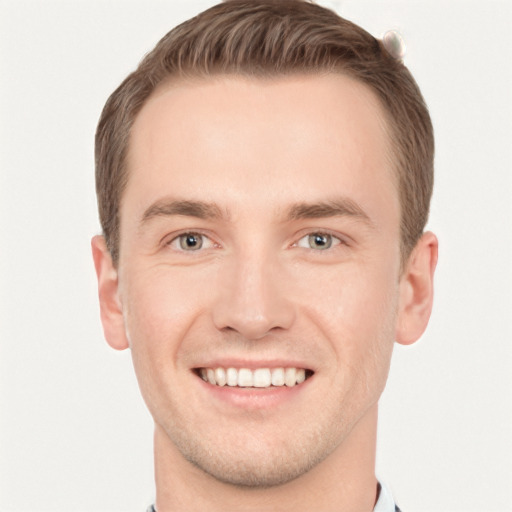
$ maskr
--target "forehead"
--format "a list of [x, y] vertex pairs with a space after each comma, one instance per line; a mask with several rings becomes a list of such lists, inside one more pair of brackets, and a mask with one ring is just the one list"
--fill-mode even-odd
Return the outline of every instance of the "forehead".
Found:
[[275, 79], [260, 79], [226, 76], [170, 83], [160, 86], [149, 99], [137, 117], [132, 128], [127, 162], [129, 178], [123, 204], [137, 202], [141, 208], [164, 195], [175, 195], [189, 199], [225, 203], [227, 208], [243, 205], [248, 211], [251, 206], [263, 208], [285, 206], [287, 202], [327, 199], [329, 195], [349, 195], [353, 200], [370, 202], [386, 194], [391, 209], [396, 206], [397, 198], [394, 174], [391, 170], [389, 144], [384, 113], [376, 97], [366, 86], [344, 75], [328, 74], [312, 76], [294, 76]]

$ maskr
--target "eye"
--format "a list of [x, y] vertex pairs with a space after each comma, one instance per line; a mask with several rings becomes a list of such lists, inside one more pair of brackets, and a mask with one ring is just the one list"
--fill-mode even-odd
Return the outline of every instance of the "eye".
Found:
[[340, 239], [328, 233], [323, 233], [319, 232], [309, 234], [301, 238], [297, 243], [298, 247], [313, 249], [318, 250], [325, 250], [329, 249], [333, 246], [338, 245], [342, 242]]
[[191, 232], [187, 232], [181, 234], [170, 241], [168, 245], [175, 250], [180, 251], [192, 252], [213, 247], [214, 245], [212, 241], [207, 237], [201, 233]]

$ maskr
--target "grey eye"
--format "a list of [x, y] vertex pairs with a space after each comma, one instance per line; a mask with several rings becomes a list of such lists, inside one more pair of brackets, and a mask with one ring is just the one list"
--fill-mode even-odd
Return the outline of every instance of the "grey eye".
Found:
[[202, 252], [216, 247], [216, 245], [211, 238], [204, 234], [197, 232], [189, 231], [191, 232], [184, 232], [181, 234], [176, 236], [169, 242], [167, 244], [170, 248], [177, 252]]
[[328, 249], [332, 246], [332, 236], [328, 234], [315, 233], [308, 235], [308, 244], [310, 248], [315, 249], [323, 250]]
[[297, 242], [297, 246], [302, 248], [318, 250], [320, 251], [329, 249], [332, 247], [341, 243], [340, 239], [328, 233], [316, 232], [307, 235], [303, 237]]
[[201, 234], [193, 233], [186, 233], [179, 236], [178, 239], [180, 249], [186, 251], [193, 251], [201, 249], [203, 245], [203, 237]]

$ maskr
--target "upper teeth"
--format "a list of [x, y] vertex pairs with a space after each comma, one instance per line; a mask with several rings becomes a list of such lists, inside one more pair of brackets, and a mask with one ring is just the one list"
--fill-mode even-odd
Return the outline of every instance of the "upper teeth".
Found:
[[295, 368], [260, 368], [252, 370], [245, 368], [229, 368], [225, 369], [220, 367], [218, 368], [202, 368], [199, 373], [203, 379], [213, 385], [223, 386], [254, 387], [263, 388], [273, 386], [292, 386], [302, 383], [306, 378], [306, 370]]

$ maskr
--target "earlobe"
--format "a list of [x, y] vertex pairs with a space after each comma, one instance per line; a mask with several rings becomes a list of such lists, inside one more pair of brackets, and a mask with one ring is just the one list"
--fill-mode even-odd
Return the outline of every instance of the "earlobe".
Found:
[[433, 301], [433, 281], [438, 255], [438, 240], [432, 232], [425, 232], [412, 252], [400, 282], [400, 294], [398, 315], [395, 339], [398, 343], [406, 345], [414, 343], [422, 335], [426, 328], [431, 314]]
[[118, 295], [118, 276], [117, 269], [114, 267], [110, 253], [106, 245], [104, 237], [99, 235], [92, 238], [91, 243], [92, 251], [98, 282], [98, 290], [100, 309], [100, 313], [105, 337], [110, 346], [118, 350], [125, 350], [129, 345], [125, 330], [121, 304]]

